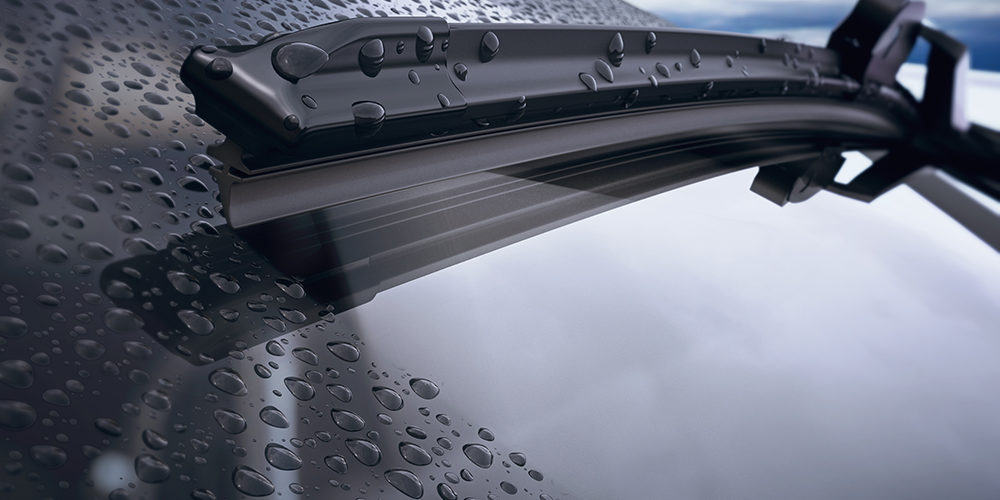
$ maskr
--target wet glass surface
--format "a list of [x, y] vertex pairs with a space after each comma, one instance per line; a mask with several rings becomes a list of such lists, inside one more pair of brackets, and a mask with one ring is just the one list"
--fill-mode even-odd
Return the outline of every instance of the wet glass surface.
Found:
[[745, 191], [751, 180], [744, 173], [698, 184], [531, 239], [389, 290], [372, 299], [357, 283], [306, 280], [285, 272], [224, 225], [204, 146], [222, 138], [198, 118], [176, 72], [191, 45], [249, 43], [267, 34], [360, 15], [439, 15], [453, 21], [655, 24], [662, 22], [616, 2], [362, 3], [322, 0], [303, 2], [7, 2], [2, 5], [0, 105], [3, 116], [0, 230], [3, 251], [0, 328], [0, 491], [8, 498], [233, 498], [266, 496], [332, 498], [647, 498], [673, 494], [686, 497], [970, 497], [997, 492], [1000, 406], [988, 389], [1000, 381], [996, 365], [1000, 263], [993, 252], [905, 190], [870, 207], [825, 195], [797, 211], [779, 210]]

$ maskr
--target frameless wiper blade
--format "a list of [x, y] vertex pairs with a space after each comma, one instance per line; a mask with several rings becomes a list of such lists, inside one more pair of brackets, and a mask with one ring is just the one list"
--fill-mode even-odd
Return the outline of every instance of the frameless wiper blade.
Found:
[[250, 175], [303, 160], [348, 154], [516, 124], [520, 125], [702, 99], [711, 94], [731, 97], [857, 91], [858, 84], [840, 79], [836, 52], [756, 37], [660, 28], [502, 24], [450, 24], [439, 18], [368, 18], [341, 21], [267, 39], [253, 46], [195, 48], [182, 67], [182, 79], [195, 95], [198, 113], [251, 155], [237, 168]]
[[[997, 134], [965, 121], [961, 99], [968, 59], [964, 45], [921, 23], [923, 3], [900, 0], [861, 0], [823, 48], [740, 35], [664, 28], [479, 24], [451, 24], [436, 18], [353, 19], [269, 37], [254, 46], [196, 47], [182, 66], [181, 77], [195, 96], [198, 114], [225, 134], [227, 141], [208, 150], [223, 163], [213, 169], [229, 224], [238, 229], [460, 176], [518, 165], [545, 168], [571, 161], [590, 161], [628, 151], [634, 153], [697, 137], [719, 137], [755, 130], [829, 139], [812, 160], [795, 162], [762, 172], [753, 189], [776, 202], [801, 201], [820, 188], [869, 202], [929, 162], [992, 196], [1000, 197]], [[840, 163], [821, 160], [829, 150], [851, 147], [887, 150], [891, 153], [848, 185], [832, 181]], [[920, 36], [932, 43], [924, 101], [918, 103], [894, 78]]]

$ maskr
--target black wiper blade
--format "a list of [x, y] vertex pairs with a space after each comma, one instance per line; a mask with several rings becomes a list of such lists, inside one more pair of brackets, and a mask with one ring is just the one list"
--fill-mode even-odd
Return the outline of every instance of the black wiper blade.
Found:
[[[228, 222], [236, 229], [465, 175], [518, 165], [542, 168], [655, 149], [697, 137], [708, 138], [747, 133], [798, 134], [798, 139], [815, 144], [814, 158], [780, 165], [760, 175], [753, 188], [775, 202], [800, 201], [822, 188], [869, 202], [929, 162], [992, 196], [1000, 198], [997, 134], [965, 122], [961, 100], [968, 61], [965, 46], [922, 23], [923, 3], [900, 0], [861, 0], [823, 48], [749, 36], [676, 29], [623, 27], [490, 24], [450, 24], [439, 18], [383, 18], [346, 20], [267, 38], [254, 46], [196, 47], [182, 66], [181, 77], [195, 96], [198, 114], [226, 135], [226, 143], [208, 148], [223, 164], [214, 168]], [[932, 43], [926, 97], [918, 103], [894, 78], [920, 36]], [[816, 162], [831, 151], [850, 148], [882, 150], [890, 153], [849, 185], [833, 182], [839, 162]]]
[[697, 100], [712, 95], [747, 96], [857, 91], [857, 84], [840, 79], [836, 52], [754, 37], [681, 30], [591, 26], [560, 26], [513, 24], [450, 24], [439, 18], [372, 18], [345, 20], [279, 36], [252, 47], [201, 47], [193, 51], [183, 66], [182, 79], [196, 97], [198, 113], [251, 155], [239, 168], [249, 175], [298, 160], [332, 156], [516, 125]]

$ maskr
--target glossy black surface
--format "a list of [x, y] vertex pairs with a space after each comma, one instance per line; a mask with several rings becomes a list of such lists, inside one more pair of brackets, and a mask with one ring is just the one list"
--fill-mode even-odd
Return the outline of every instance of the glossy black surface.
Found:
[[[330, 316], [292, 277], [276, 270], [225, 228], [204, 147], [222, 137], [197, 118], [176, 73], [190, 45], [247, 43], [267, 34], [357, 15], [438, 15], [457, 22], [520, 21], [649, 25], [659, 21], [618, 2], [361, 4], [320, 0], [305, 2], [6, 2], [2, 4], [0, 234], [2, 244], [0, 338], [0, 490], [4, 498], [297, 498], [450, 498], [496, 498], [813, 497], [996, 497], [1000, 408], [990, 388], [1000, 381], [996, 366], [1000, 266], [995, 254], [938, 213], [902, 195], [868, 207], [822, 193], [799, 211], [779, 210], [746, 190], [753, 175], [735, 174], [684, 188], [520, 243], [395, 288], [362, 306]], [[245, 324], [248, 341], [217, 361], [196, 365], [171, 351], [182, 343], [158, 338], [174, 328], [196, 340], [234, 329]]]

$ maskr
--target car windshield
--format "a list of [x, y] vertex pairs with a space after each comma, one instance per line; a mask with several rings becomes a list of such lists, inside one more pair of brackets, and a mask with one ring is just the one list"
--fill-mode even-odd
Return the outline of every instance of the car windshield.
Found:
[[[572, 224], [537, 221], [529, 238], [503, 233], [470, 250], [451, 240], [426, 251], [416, 243], [355, 261], [358, 268], [421, 262], [392, 273], [392, 284], [362, 272], [324, 281], [289, 271], [304, 259], [338, 262], [359, 250], [291, 224], [248, 233], [228, 225], [216, 172], [223, 162], [206, 149], [224, 139], [196, 110], [192, 92], [180, 79], [181, 65], [194, 46], [251, 45], [269, 36], [354, 17], [437, 16], [451, 23], [533, 23], [717, 29], [825, 46], [810, 30], [832, 30], [854, 2], [817, 2], [816, 19], [783, 1], [712, 2], [708, 11], [680, 2], [598, 0], [538, 2], [264, 0], [8, 1], [3, 4], [0, 73], [2, 295], [7, 305], [0, 315], [0, 488], [5, 498], [508, 498], [995, 498], [1000, 492], [1000, 402], [989, 389], [1000, 383], [995, 353], [1000, 352], [1000, 253], [905, 184], [866, 204], [822, 190], [807, 203], [778, 207], [750, 191], [757, 168], [674, 182], [668, 191], [608, 210], [575, 207]], [[974, 57], [967, 98], [969, 120], [1000, 129], [1000, 52], [983, 23], [1000, 15], [992, 2], [931, 2], [928, 11], [942, 29], [967, 30]], [[354, 224], [328, 228], [331, 234], [360, 227], [374, 205], [394, 220], [444, 210], [418, 193], [411, 199], [373, 199], [337, 216]], [[911, 62], [898, 77], [914, 94], [923, 94], [923, 66]], [[459, 208], [425, 229], [444, 235], [464, 224]], [[844, 175], [872, 164], [862, 151], [845, 151]], [[573, 184], [540, 183], [547, 197], [574, 190]], [[971, 191], [995, 215], [997, 202]], [[940, 171], [941, 182], [971, 190]]]

